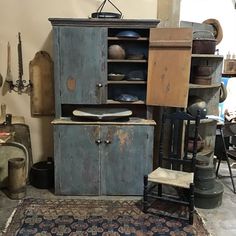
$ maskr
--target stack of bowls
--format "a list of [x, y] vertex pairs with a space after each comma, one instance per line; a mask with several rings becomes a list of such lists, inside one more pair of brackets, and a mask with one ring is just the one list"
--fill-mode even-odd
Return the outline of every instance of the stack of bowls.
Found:
[[207, 85], [211, 85], [212, 81], [212, 79], [213, 67], [209, 65], [197, 65], [193, 67], [193, 71], [192, 81], [194, 84]]

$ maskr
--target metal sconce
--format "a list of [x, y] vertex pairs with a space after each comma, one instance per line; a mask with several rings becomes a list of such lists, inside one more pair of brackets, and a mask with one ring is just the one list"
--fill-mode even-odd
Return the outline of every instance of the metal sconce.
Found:
[[10, 77], [9, 74], [11, 73], [10, 68], [10, 47], [8, 43], [8, 66], [9, 66], [7, 74], [8, 74], [8, 77], [5, 82], [8, 83], [8, 90], [9, 92], [14, 91], [18, 93], [19, 94], [26, 93], [30, 91], [32, 87], [30, 80], [27, 84], [26, 80], [23, 79], [23, 66], [22, 51], [21, 36], [19, 32], [18, 35], [18, 44], [17, 48], [18, 52], [18, 79], [14, 84], [10, 74]]

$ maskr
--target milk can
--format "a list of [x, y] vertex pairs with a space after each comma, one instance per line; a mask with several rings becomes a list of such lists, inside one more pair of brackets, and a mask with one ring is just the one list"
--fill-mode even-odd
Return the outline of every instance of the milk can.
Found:
[[13, 158], [8, 160], [8, 196], [12, 199], [20, 199], [24, 197], [25, 197], [26, 189], [26, 178], [25, 159], [23, 158], [18, 158], [20, 157], [16, 158]]

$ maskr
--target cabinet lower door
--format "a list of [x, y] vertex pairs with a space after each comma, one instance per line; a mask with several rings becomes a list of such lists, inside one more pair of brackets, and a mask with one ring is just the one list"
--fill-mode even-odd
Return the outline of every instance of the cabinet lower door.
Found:
[[55, 193], [61, 195], [99, 195], [100, 190], [99, 189], [100, 184], [99, 183], [99, 146], [95, 143], [99, 138], [99, 126], [75, 125], [54, 125], [54, 137], [55, 171]]
[[101, 193], [105, 195], [142, 195], [143, 191], [143, 176], [152, 170], [153, 156], [153, 126], [140, 126], [136, 125], [126, 126], [110, 126], [108, 125], [101, 128], [101, 136], [104, 141], [104, 146], [101, 150]]

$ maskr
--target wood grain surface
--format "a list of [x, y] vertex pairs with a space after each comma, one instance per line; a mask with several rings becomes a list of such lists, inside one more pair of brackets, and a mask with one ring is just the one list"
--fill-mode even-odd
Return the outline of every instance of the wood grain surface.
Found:
[[186, 107], [187, 103], [189, 86], [189, 82], [191, 59], [192, 35], [192, 29], [188, 28], [160, 28], [158, 29], [151, 29], [150, 38], [150, 42], [148, 75], [147, 98], [147, 104], [156, 106], [179, 107]]
[[35, 54], [34, 60], [30, 61], [29, 68], [29, 70], [30, 80], [33, 86], [32, 88], [31, 97], [31, 112], [32, 116], [43, 115], [54, 115], [54, 97], [53, 74], [53, 62], [49, 54], [45, 51], [40, 51]]

